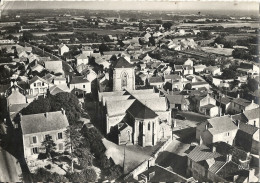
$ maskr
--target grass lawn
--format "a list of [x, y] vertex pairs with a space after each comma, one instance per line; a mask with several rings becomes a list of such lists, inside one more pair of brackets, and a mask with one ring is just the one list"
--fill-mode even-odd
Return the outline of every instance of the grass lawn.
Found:
[[205, 47], [201, 47], [202, 50], [208, 53], [212, 53], [221, 55], [230, 56], [232, 55], [232, 51], [235, 49], [227, 48], [219, 48]]
[[156, 146], [150, 147], [142, 147], [138, 145], [132, 145], [124, 146], [120, 146], [112, 142], [111, 142], [104, 138], [103, 141], [103, 143], [107, 149], [106, 154], [108, 158], [111, 157], [115, 163], [123, 167], [124, 155], [124, 147], [125, 149], [125, 168], [126, 172], [129, 172], [135, 168], [144, 161], [150, 158], [151, 156], [155, 151], [157, 149], [162, 145], [162, 143], [158, 143]]

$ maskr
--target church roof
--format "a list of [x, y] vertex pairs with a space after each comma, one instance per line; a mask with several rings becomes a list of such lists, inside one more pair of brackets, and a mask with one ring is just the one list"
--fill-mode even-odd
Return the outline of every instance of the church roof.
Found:
[[129, 107], [127, 111], [134, 117], [136, 118], [145, 119], [150, 119], [154, 118], [158, 116], [156, 113], [146, 106], [139, 101], [137, 100], [136, 99], [130, 107]]
[[117, 61], [117, 63], [116, 63], [114, 68], [133, 68], [133, 65], [128, 62], [124, 57], [120, 57]]

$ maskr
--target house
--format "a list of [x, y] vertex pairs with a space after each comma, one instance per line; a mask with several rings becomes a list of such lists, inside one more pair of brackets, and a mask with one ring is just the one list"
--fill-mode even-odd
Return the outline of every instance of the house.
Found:
[[109, 61], [108, 62], [106, 58], [98, 57], [100, 58], [96, 58], [95, 61], [98, 65], [103, 65], [103, 67], [108, 69], [110, 67], [111, 63]]
[[208, 90], [209, 90], [210, 86], [208, 82], [204, 81], [199, 81], [197, 82], [189, 83], [190, 87], [189, 85], [188, 88], [198, 90], [196, 89], [205, 88]]
[[205, 67], [204, 72], [207, 74], [211, 74], [213, 76], [220, 75], [221, 73], [221, 71], [219, 67], [215, 66], [210, 66], [206, 68]]
[[32, 72], [33, 71], [38, 71], [36, 72], [40, 73], [44, 70], [46, 69], [41, 65], [36, 62], [38, 61], [35, 61], [35, 65], [30, 68]]
[[248, 124], [259, 128], [259, 111], [260, 111], [259, 107], [257, 108], [256, 108], [249, 110], [242, 111], [244, 112], [242, 113], [246, 119], [247, 123]]
[[185, 61], [183, 65], [188, 65], [192, 67], [193, 67], [193, 61], [190, 59], [189, 59]]
[[206, 145], [202, 144], [195, 147], [192, 150], [187, 156], [188, 161], [187, 162], [188, 167], [187, 170], [187, 175], [192, 177], [200, 182], [253, 182], [257, 181], [257, 177], [255, 175], [255, 170], [249, 167], [252, 157], [250, 154], [237, 148], [223, 142], [219, 142], [211, 145]]
[[94, 69], [88, 68], [86, 69], [85, 69], [80, 73], [87, 78], [87, 80], [91, 82], [97, 78], [97, 75], [95, 71], [92, 70]]
[[174, 109], [178, 108], [177, 109], [185, 111], [188, 110], [189, 101], [186, 99], [185, 99], [183, 95], [173, 95], [175, 94], [171, 95], [168, 94], [164, 96], [166, 97], [166, 98], [170, 109]]
[[61, 43], [63, 44], [59, 45], [58, 51], [59, 55], [63, 56], [64, 53], [69, 52], [69, 49], [65, 44]]
[[213, 98], [208, 94], [205, 96], [201, 95], [197, 96], [194, 96], [190, 98], [191, 103], [190, 107], [191, 109], [201, 113], [207, 115], [211, 117], [213, 117], [219, 114], [218, 107], [216, 105], [216, 100]]
[[90, 57], [92, 55], [93, 51], [93, 49], [91, 47], [87, 46], [83, 47], [82, 47], [81, 51], [83, 52], [81, 53]]
[[183, 66], [181, 65], [174, 65], [174, 71], [180, 73], [184, 72], [183, 71]]
[[231, 112], [234, 113], [239, 113], [244, 111], [253, 109], [258, 108], [259, 108], [259, 105], [255, 103], [254, 103], [253, 99], [252, 101], [245, 100], [247, 99], [240, 98], [239, 93], [236, 99], [235, 97], [231, 102]]
[[147, 53], [146, 56], [141, 60], [145, 63], [153, 61], [152, 60], [152, 59]]
[[51, 72], [64, 74], [63, 68], [63, 64], [61, 60], [57, 60], [59, 61], [46, 61], [44, 62], [45, 64], [46, 71], [47, 70]]
[[216, 102], [218, 107], [219, 105], [221, 109], [220, 113], [221, 111], [221, 114], [228, 114], [231, 110], [231, 104], [232, 98], [226, 96], [222, 97], [218, 96], [215, 96]]
[[228, 115], [224, 116], [207, 119], [207, 121], [203, 122], [196, 127], [196, 140], [198, 141], [202, 141], [202, 143], [206, 145], [211, 144], [217, 142], [225, 142], [228, 144], [233, 145], [238, 129], [238, 126], [234, 124], [233, 120], [232, 120], [231, 116]]
[[153, 146], [157, 144], [157, 142], [167, 140], [168, 138], [172, 138], [171, 119], [171, 110], [169, 110], [165, 97], [160, 97], [158, 93], [154, 93], [154, 89], [147, 89], [145, 90], [129, 90], [109, 92], [105, 92], [99, 93], [99, 103], [98, 112], [100, 115], [100, 121], [103, 121], [102, 125], [108, 135], [109, 134], [118, 135], [117, 142], [119, 144], [123, 144], [127, 143], [132, 144], [137, 144], [143, 146]]
[[86, 65], [87, 63], [88, 65], [89, 59], [89, 55], [87, 53], [84, 53], [80, 54], [76, 56], [75, 55], [76, 61], [76, 65], [78, 66], [82, 64]]
[[242, 147], [242, 149], [248, 152], [250, 152], [258, 155], [259, 151], [259, 128], [256, 127], [251, 125], [246, 124], [242, 122], [238, 122], [239, 124], [239, 128], [236, 137], [235, 141], [235, 145], [239, 147]]
[[45, 139], [50, 138], [56, 143], [57, 147], [57, 152], [65, 152], [65, 145], [68, 140], [65, 133], [69, 124], [65, 112], [66, 111], [62, 109], [61, 111], [41, 113], [37, 114], [25, 115], [20, 115], [20, 123], [22, 134], [23, 144], [24, 156], [26, 161], [29, 162], [34, 160], [38, 158], [38, 156], [41, 151], [42, 143]]
[[29, 82], [29, 89], [28, 94], [34, 96], [42, 95], [47, 94], [47, 89], [52, 86], [53, 86], [53, 84], [37, 76], [34, 76]]
[[150, 86], [154, 86], [158, 88], [162, 88], [164, 82], [162, 77], [158, 76], [152, 76], [154, 77], [149, 77], [148, 80]]
[[166, 75], [164, 76], [165, 82], [166, 84], [166, 82], [170, 82], [182, 80], [182, 77], [179, 75], [173, 74], [169, 74], [171, 75]]
[[83, 94], [83, 96], [87, 93], [91, 93], [91, 82], [84, 76], [73, 76], [69, 84], [69, 87], [71, 91], [72, 92], [76, 94], [78, 96], [82, 94]]
[[229, 86], [229, 83], [234, 81], [234, 79], [221, 79], [213, 77], [212, 79], [212, 83], [216, 86], [218, 87], [222, 87], [229, 88], [230, 84]]
[[183, 72], [182, 70], [183, 75], [188, 75], [193, 74], [193, 67], [190, 65], [183, 65]]

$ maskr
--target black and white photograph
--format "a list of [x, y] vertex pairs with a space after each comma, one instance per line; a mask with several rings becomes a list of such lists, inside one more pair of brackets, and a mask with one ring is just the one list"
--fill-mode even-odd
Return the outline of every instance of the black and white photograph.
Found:
[[202, 0], [161, 0], [80, 0], [0, 0], [0, 182], [137, 182], [141, 183], [158, 182], [231, 182], [248, 183], [260, 181], [259, 160], [259, 100], [260, 91], [259, 74], [260, 70], [259, 57], [259, 0], [224, 0], [220, 1]]

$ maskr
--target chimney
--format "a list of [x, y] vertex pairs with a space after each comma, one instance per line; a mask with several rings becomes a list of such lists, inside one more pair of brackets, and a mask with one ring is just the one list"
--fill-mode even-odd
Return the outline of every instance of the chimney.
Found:
[[254, 101], [254, 100], [252, 100], [251, 102], [253, 105]]
[[213, 154], [215, 151], [216, 153], [216, 148], [213, 144], [212, 149]]
[[63, 115], [65, 115], [65, 111], [62, 107], [61, 110], [61, 111]]
[[230, 162], [232, 159], [232, 155], [231, 154], [227, 154], [226, 157], [226, 162]]
[[205, 125], [205, 130], [208, 130], [208, 124]]
[[48, 118], [48, 112], [46, 112], [45, 115], [46, 118]]
[[169, 94], [169, 89], [167, 89], [167, 94]]
[[200, 135], [200, 139], [199, 144], [202, 145], [203, 143], [202, 137]]
[[237, 97], [238, 98], [240, 98], [240, 94], [238, 92]]

